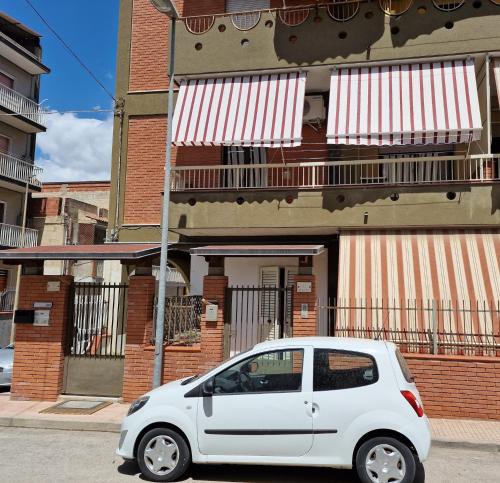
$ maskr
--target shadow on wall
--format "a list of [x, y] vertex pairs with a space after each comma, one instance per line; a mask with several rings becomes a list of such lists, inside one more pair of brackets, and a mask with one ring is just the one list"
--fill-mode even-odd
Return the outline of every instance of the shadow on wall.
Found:
[[[415, 0], [408, 11], [398, 16], [386, 16], [380, 8], [378, 2], [362, 3], [354, 17], [343, 22], [334, 20], [323, 7], [316, 12], [311, 12], [308, 19], [301, 25], [294, 27], [287, 26], [277, 19], [274, 40], [275, 50], [278, 58], [300, 65], [306, 65], [334, 59], [346, 58], [359, 53], [360, 60], [370, 60], [372, 47], [385, 35], [389, 38], [385, 41], [379, 42], [378, 48], [404, 47], [409, 40], [428, 35], [438, 30], [450, 33], [449, 41], [463, 41], [464, 37], [471, 40], [482, 37], [477, 31], [478, 22], [471, 24], [470, 32], [465, 25], [460, 32], [460, 37], [453, 33], [456, 22], [470, 18], [482, 18], [500, 14], [500, 7], [489, 0], [467, 1], [463, 6], [452, 12], [439, 11], [430, 1]], [[336, 8], [340, 10], [331, 12], [338, 18], [347, 17], [349, 13]]]

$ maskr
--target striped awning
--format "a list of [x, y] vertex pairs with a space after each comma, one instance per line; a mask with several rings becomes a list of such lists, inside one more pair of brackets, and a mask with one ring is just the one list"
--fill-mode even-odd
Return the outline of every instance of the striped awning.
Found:
[[369, 145], [402, 145], [468, 142], [480, 139], [482, 127], [473, 59], [438, 62], [337, 69], [332, 72], [327, 137], [330, 144]]
[[[338, 305], [356, 308], [345, 313], [347, 323], [358, 324], [370, 317], [372, 325], [381, 324], [388, 329], [412, 329], [411, 322], [423, 324], [430, 313], [427, 309], [434, 302], [441, 308], [475, 309], [480, 308], [486, 312], [474, 324], [476, 333], [484, 333], [493, 322], [490, 312], [497, 310], [500, 302], [500, 231], [486, 230], [465, 231], [429, 230], [389, 231], [342, 232], [340, 237]], [[449, 318], [447, 330], [451, 332], [465, 330], [465, 324], [461, 328], [456, 325], [467, 321], [457, 318]], [[416, 320], [414, 308], [424, 307], [422, 320]], [[360, 307], [377, 307], [373, 310], [363, 312]]]
[[286, 147], [300, 145], [302, 138], [302, 124], [306, 77], [306, 73], [295, 72], [273, 75], [258, 75], [181, 81], [180, 89], [173, 120], [173, 144], [183, 146], [199, 146], [230, 145], [272, 147]]

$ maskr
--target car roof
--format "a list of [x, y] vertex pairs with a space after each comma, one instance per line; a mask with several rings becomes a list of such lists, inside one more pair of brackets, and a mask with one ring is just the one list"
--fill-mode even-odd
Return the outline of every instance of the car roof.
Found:
[[277, 349], [281, 347], [288, 347], [298, 345], [308, 345], [317, 348], [329, 348], [343, 350], [376, 352], [387, 351], [387, 343], [382, 340], [365, 339], [361, 338], [335, 337], [298, 337], [294, 338], [286, 338], [263, 342], [255, 345], [254, 349], [258, 350], [273, 349]]

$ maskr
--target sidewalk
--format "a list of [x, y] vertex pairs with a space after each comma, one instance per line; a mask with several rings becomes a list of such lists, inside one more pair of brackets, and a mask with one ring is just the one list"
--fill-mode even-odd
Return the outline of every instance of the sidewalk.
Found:
[[[69, 415], [47, 414], [39, 413], [43, 410], [56, 404], [52, 402], [11, 401], [9, 393], [0, 393], [0, 426], [89, 431], [119, 432], [121, 422], [128, 410], [129, 404], [114, 403], [91, 415]], [[433, 442], [437, 444], [450, 444], [466, 446], [493, 447], [500, 452], [500, 421], [455, 420], [447, 419], [430, 419]]]

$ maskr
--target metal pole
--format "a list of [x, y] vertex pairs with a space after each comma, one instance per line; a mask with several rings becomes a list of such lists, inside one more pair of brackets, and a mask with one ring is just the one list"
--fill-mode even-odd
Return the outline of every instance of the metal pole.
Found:
[[162, 382], [163, 352], [165, 302], [167, 279], [166, 280], [168, 255], [169, 212], [170, 194], [171, 166], [172, 140], [172, 124], [174, 100], [174, 75], [175, 37], [176, 19], [171, 17], [170, 28], [169, 51], [169, 80], [168, 103], [167, 134], [163, 204], [161, 242], [161, 253], [158, 292], [155, 339], [155, 351], [153, 381], [153, 388], [159, 387]]

